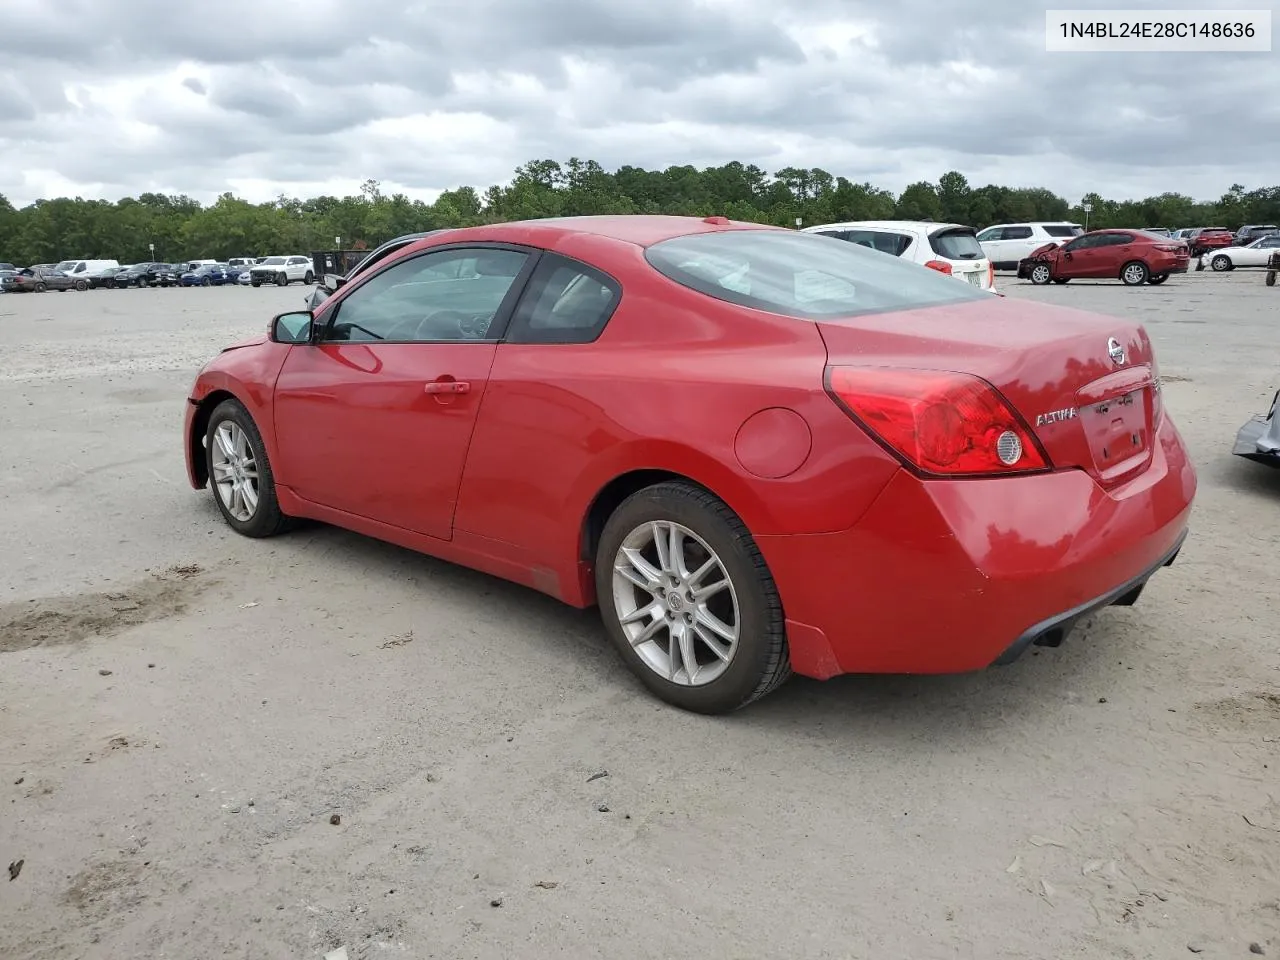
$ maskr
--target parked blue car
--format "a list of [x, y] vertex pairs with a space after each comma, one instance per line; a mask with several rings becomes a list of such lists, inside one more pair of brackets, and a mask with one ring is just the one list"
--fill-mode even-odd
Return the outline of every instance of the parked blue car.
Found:
[[181, 286], [210, 286], [233, 282], [234, 278], [224, 264], [202, 265], [183, 273], [180, 279]]
[[181, 286], [203, 286], [220, 285], [234, 282], [236, 278], [224, 264], [202, 266], [192, 271], [185, 272], [181, 278]]

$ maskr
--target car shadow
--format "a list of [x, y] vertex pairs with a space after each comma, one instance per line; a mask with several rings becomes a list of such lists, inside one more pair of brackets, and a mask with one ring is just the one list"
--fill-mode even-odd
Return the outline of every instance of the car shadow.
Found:
[[1230, 455], [1215, 473], [1225, 486], [1243, 494], [1270, 499], [1275, 503], [1280, 496], [1280, 468], [1270, 466], [1241, 457]]
[[[887, 742], [924, 738], [934, 742], [964, 742], [972, 733], [1053, 716], [1079, 691], [1110, 690], [1124, 682], [1115, 678], [1116, 658], [1137, 664], [1141, 655], [1127, 644], [1133, 633], [1126, 613], [1104, 611], [1085, 621], [1060, 649], [1033, 648], [1013, 665], [958, 675], [848, 675], [821, 682], [797, 676], [765, 699], [726, 718], [699, 718], [699, 722], [729, 722], [774, 730], [831, 721], [836, 740], [855, 729], [860, 737], [879, 734]], [[612, 648], [595, 609], [578, 610], [535, 590], [335, 527], [309, 522], [272, 542], [288, 559], [314, 563], [318, 552], [369, 578], [402, 584], [409, 579], [456, 597], [462, 605], [484, 610], [488, 623], [497, 625], [505, 644], [538, 644], [538, 654], [564, 657], [566, 667], [587, 668], [593, 684], [641, 702], [653, 700]], [[525, 684], [555, 683], [555, 672], [525, 677]], [[508, 645], [503, 656], [520, 656]]]

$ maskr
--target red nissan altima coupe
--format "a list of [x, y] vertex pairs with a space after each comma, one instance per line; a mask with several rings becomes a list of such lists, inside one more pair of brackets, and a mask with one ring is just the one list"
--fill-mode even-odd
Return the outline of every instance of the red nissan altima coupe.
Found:
[[184, 447], [192, 487], [210, 486], [227, 524], [247, 537], [269, 537], [298, 517], [323, 521], [516, 581], [578, 607], [597, 605], [620, 655], [651, 691], [673, 705], [710, 714], [738, 709], [775, 689], [793, 672], [820, 679], [848, 672], [955, 673], [1010, 662], [1031, 644], [1056, 646], [1079, 618], [1105, 605], [1134, 603], [1151, 575], [1172, 562], [1183, 542], [1196, 486], [1194, 468], [1163, 402], [1152, 343], [1139, 323], [995, 297], [935, 272], [838, 239], [725, 220], [637, 216], [549, 219], [445, 231], [415, 242], [340, 288], [315, 312], [282, 313], [263, 336], [224, 350], [198, 374], [186, 408]]

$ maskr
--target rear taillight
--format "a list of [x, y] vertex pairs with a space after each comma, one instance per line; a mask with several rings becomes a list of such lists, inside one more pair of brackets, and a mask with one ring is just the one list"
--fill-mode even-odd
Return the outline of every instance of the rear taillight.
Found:
[[826, 387], [830, 395], [875, 438], [915, 470], [930, 475], [947, 477], [1004, 475], [1049, 470], [1049, 461], [1028, 427], [991, 384], [975, 376], [943, 371], [834, 366], [826, 370]]
[[1154, 245], [1155, 249], [1166, 252], [1178, 252], [1183, 249], [1181, 244], [1170, 244], [1158, 243]]
[[929, 260], [924, 265], [929, 268], [948, 275], [952, 275], [952, 268], [950, 263], [944, 261], [934, 260]]
[[994, 290], [995, 286], [995, 272], [993, 263], [989, 262], [988, 267], [988, 286]]

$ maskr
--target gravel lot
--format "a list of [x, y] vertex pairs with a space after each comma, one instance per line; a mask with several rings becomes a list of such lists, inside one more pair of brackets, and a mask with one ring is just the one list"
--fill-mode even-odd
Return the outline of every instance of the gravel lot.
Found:
[[1159, 348], [1169, 405], [1199, 465], [1201, 485], [1192, 536], [1175, 566], [1157, 576], [1136, 608], [1104, 611], [1067, 644], [1001, 669], [960, 677], [797, 680], [754, 708], [722, 720], [681, 714], [648, 698], [608, 648], [595, 618], [523, 589], [331, 528], [312, 527], [266, 543], [239, 539], [224, 526], [208, 494], [189, 490], [179, 449], [183, 396], [196, 370], [221, 344], [261, 330], [275, 311], [302, 307], [303, 288], [144, 290], [0, 296], [0, 506], [4, 516], [0, 617], [0, 866], [24, 860], [18, 879], [0, 881], [0, 956], [8, 958], [312, 958], [344, 944], [350, 958], [689, 958], [1127, 958], [1250, 955], [1250, 943], [1280, 956], [1280, 648], [1275, 587], [1280, 473], [1229, 456], [1234, 431], [1280, 387], [1275, 334], [1280, 297], [1255, 271], [1177, 276], [1160, 288], [1081, 282], [1038, 289], [1003, 276], [1006, 293], [1143, 319]]

